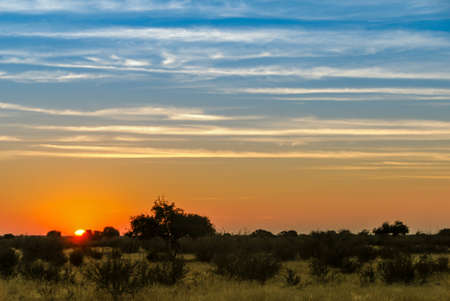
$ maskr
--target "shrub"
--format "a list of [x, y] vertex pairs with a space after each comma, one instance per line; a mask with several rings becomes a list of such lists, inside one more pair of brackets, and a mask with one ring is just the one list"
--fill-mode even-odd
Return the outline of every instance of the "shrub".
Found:
[[417, 275], [422, 283], [426, 282], [429, 276], [431, 276], [434, 271], [434, 267], [435, 265], [433, 261], [429, 255], [424, 255], [420, 256], [419, 261], [414, 265]]
[[11, 248], [1, 248], [0, 251], [0, 276], [7, 278], [12, 276], [15, 272], [16, 267], [19, 262], [19, 255]]
[[359, 261], [347, 257], [343, 259], [341, 264], [340, 271], [345, 274], [350, 274], [355, 272], [360, 269], [361, 265]]
[[32, 262], [25, 262], [21, 267], [20, 272], [24, 278], [41, 282], [54, 282], [52, 283], [58, 282], [62, 279], [60, 274], [61, 270], [61, 266], [56, 265], [45, 262], [40, 259]]
[[273, 241], [275, 242], [272, 253], [280, 260], [282, 261], [295, 260], [298, 255], [299, 252], [294, 240], [293, 240], [286, 238], [277, 238]]
[[84, 256], [85, 255], [82, 250], [78, 249], [76, 249], [70, 254], [69, 259], [70, 263], [74, 266], [79, 267], [83, 264]]
[[398, 282], [402, 282], [408, 284], [414, 281], [415, 275], [415, 269], [413, 261], [410, 254], [397, 254], [394, 259], [386, 259], [378, 264], [378, 272], [380, 273], [381, 277], [385, 283], [390, 284]]
[[152, 277], [154, 282], [165, 285], [174, 285], [179, 281], [184, 278], [187, 273], [184, 260], [179, 259], [175, 258], [175, 259], [163, 262], [157, 265], [153, 268], [151, 270]]
[[134, 239], [126, 237], [119, 241], [118, 248], [119, 246], [120, 251], [126, 254], [136, 253], [139, 252], [140, 248], [140, 242], [135, 239]]
[[449, 261], [448, 257], [447, 257], [441, 256], [443, 257], [439, 257], [436, 262], [434, 267], [434, 271], [439, 272], [447, 272], [448, 270], [448, 265]]
[[240, 251], [242, 252], [227, 254], [221, 254], [215, 257], [214, 262], [217, 268], [216, 272], [220, 274], [241, 280], [255, 280], [264, 283], [278, 273], [281, 267], [281, 262], [271, 254], [267, 253], [257, 253], [251, 254]]
[[149, 252], [146, 257], [149, 262], [163, 262], [172, 260], [174, 257], [173, 255], [167, 252]]
[[38, 238], [30, 237], [23, 240], [21, 247], [23, 254], [23, 261], [29, 263], [39, 259], [50, 263], [53, 265], [61, 266], [68, 261], [63, 252], [64, 248], [62, 241], [60, 239], [42, 238]]
[[321, 283], [325, 283], [329, 281], [330, 279], [330, 271], [328, 265], [324, 262], [316, 258], [313, 258], [310, 263], [309, 265], [309, 269], [311, 276], [313, 276], [317, 281]]
[[98, 289], [103, 290], [110, 294], [114, 300], [119, 300], [123, 295], [128, 294], [134, 295], [135, 294], [146, 285], [151, 282], [150, 271], [148, 265], [144, 262], [134, 262], [127, 260], [116, 258], [109, 258], [104, 261], [100, 261], [90, 264], [84, 271], [85, 278], [94, 283]]
[[369, 284], [374, 283], [376, 279], [375, 270], [372, 265], [367, 265], [360, 270], [359, 274], [359, 278], [361, 286], [365, 286]]
[[90, 257], [95, 260], [99, 260], [103, 258], [103, 252], [97, 250], [93, 248], [83, 248], [82, 251], [86, 256]]
[[295, 273], [295, 271], [289, 268], [286, 269], [286, 273], [284, 276], [285, 283], [289, 286], [296, 286], [300, 283], [301, 279], [300, 276]]

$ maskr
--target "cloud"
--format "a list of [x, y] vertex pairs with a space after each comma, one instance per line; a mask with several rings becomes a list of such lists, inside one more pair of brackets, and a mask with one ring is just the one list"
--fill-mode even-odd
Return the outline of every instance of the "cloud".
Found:
[[166, 1], [144, 0], [99, 0], [95, 1], [75, 0], [16, 0], [12, 1], [0, 1], [0, 12], [37, 13], [45, 13], [63, 11], [67, 12], [86, 13], [91, 13], [94, 11], [113, 11], [111, 12], [124, 11], [143, 11], [141, 12], [159, 10], [176, 10], [185, 8], [186, 1]]
[[70, 116], [97, 117], [123, 118], [125, 116], [164, 116], [170, 120], [181, 120], [204, 121], [217, 121], [243, 119], [253, 119], [258, 117], [253, 116], [243, 117], [235, 117], [205, 114], [203, 110], [199, 109], [180, 108], [170, 107], [152, 107], [154, 106], [134, 107], [110, 108], [93, 111], [83, 111], [66, 109], [62, 110], [25, 106], [16, 104], [0, 102], [0, 109], [39, 113], [51, 115]]
[[324, 128], [303, 128], [300, 126], [296, 128], [275, 128], [271, 129], [251, 128], [236, 128], [213, 126], [197, 126], [175, 127], [153, 126], [121, 125], [107, 125], [103, 126], [28, 126], [37, 130], [45, 130], [75, 132], [91, 132], [140, 134], [149, 135], [199, 136], [446, 136], [450, 135], [450, 128], [369, 128], [357, 127], [353, 128], [349, 127], [333, 128], [334, 127]]
[[70, 72], [62, 71], [25, 71], [27, 72], [15, 73], [14, 74], [8, 73], [0, 73], [0, 80], [11, 80], [11, 81], [27, 83], [28, 82], [42, 83], [61, 82], [66, 82], [80, 80], [99, 79], [103, 78], [110, 77], [110, 75], [103, 74], [81, 73]]
[[82, 151], [80, 152], [59, 152], [37, 151], [18, 151], [15, 155], [22, 156], [38, 156], [61, 157], [96, 158], [194, 158], [294, 158], [317, 159], [338, 159], [391, 158], [409, 158], [414, 157], [432, 160], [450, 160], [450, 155], [439, 153], [417, 152], [359, 152], [345, 151], [325, 152], [321, 151], [299, 152], [248, 152], [226, 151], [213, 151], [202, 149], [167, 149], [149, 148], [127, 147], [108, 146], [64, 145], [42, 144], [38, 147], [68, 151]]
[[388, 94], [411, 95], [425, 95], [434, 96], [441, 95], [450, 96], [450, 89], [440, 88], [315, 88], [246, 88], [240, 89], [230, 89], [225, 91], [230, 93], [237, 92], [253, 94], [264, 94], [285, 95], [308, 94]]
[[0, 136], [0, 142], [16, 142], [23, 141], [19, 138], [10, 136]]

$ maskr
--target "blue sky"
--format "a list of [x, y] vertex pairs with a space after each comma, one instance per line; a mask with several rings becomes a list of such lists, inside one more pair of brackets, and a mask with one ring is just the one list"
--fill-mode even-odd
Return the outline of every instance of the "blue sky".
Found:
[[[448, 1], [267, 1], [76, 1], [25, 0], [0, 2], [0, 108], [2, 139], [11, 143], [2, 147], [10, 153], [35, 150], [36, 155], [45, 151], [34, 149], [47, 143], [26, 143], [29, 136], [59, 139], [69, 135], [77, 136], [120, 134], [186, 136], [187, 141], [196, 140], [202, 148], [236, 152], [225, 136], [266, 137], [268, 146], [249, 142], [242, 150], [297, 152], [299, 148], [283, 149], [277, 141], [290, 145], [289, 139], [316, 136], [354, 138], [395, 137], [420, 140], [432, 133], [441, 144], [450, 131], [450, 41], [449, 37], [450, 9]], [[174, 148], [186, 148], [185, 144], [174, 141]], [[304, 131], [316, 128], [322, 129], [319, 134]], [[340, 148], [334, 142], [326, 145]], [[367, 127], [374, 131], [367, 135]]]
[[[406, 0], [240, 1], [60, 0], [0, 1], [0, 201], [5, 200], [0, 211], [0, 229], [15, 231], [45, 230], [48, 223], [32, 219], [31, 226], [13, 225], [31, 208], [40, 212], [57, 212], [46, 219], [65, 226], [64, 231], [83, 224], [94, 228], [98, 214], [92, 213], [91, 224], [59, 213], [76, 211], [76, 204], [92, 205], [95, 198], [105, 223], [126, 225], [130, 215], [149, 204], [141, 201], [168, 192], [184, 206], [211, 216], [219, 226], [237, 230], [258, 225], [274, 229], [312, 229], [323, 226], [370, 227], [389, 218], [409, 221], [427, 231], [447, 225], [450, 170], [450, 2], [446, 0]], [[236, 218], [236, 203], [259, 209], [252, 224], [246, 223], [248, 214]], [[128, 209], [108, 203], [112, 199], [119, 204], [131, 204]], [[275, 207], [273, 200], [280, 196], [282, 200]]]

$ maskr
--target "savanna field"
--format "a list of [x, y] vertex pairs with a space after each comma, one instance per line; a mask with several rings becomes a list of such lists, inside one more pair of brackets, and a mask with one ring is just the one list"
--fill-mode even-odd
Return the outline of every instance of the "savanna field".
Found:
[[102, 231], [84, 231], [73, 237], [62, 237], [58, 231], [50, 231], [46, 237], [33, 237], [6, 235], [0, 240], [0, 300], [406, 300], [450, 300], [449, 248], [450, 242], [449, 229], [443, 229], [436, 234], [408, 234], [409, 228], [401, 222], [385, 223], [381, 227], [355, 234], [345, 230], [298, 234], [295, 230], [283, 231], [276, 235], [261, 229], [248, 234], [216, 234], [207, 217], [189, 214], [164, 201], [157, 201], [152, 208], [153, 214], [132, 217], [131, 231], [122, 237], [114, 227], [107, 227]]

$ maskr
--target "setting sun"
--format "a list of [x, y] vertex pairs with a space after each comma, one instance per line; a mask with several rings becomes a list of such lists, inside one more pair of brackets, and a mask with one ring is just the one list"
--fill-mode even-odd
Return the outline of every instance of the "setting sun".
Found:
[[85, 230], [81, 229], [79, 229], [74, 232], [76, 236], [82, 236], [85, 232]]

